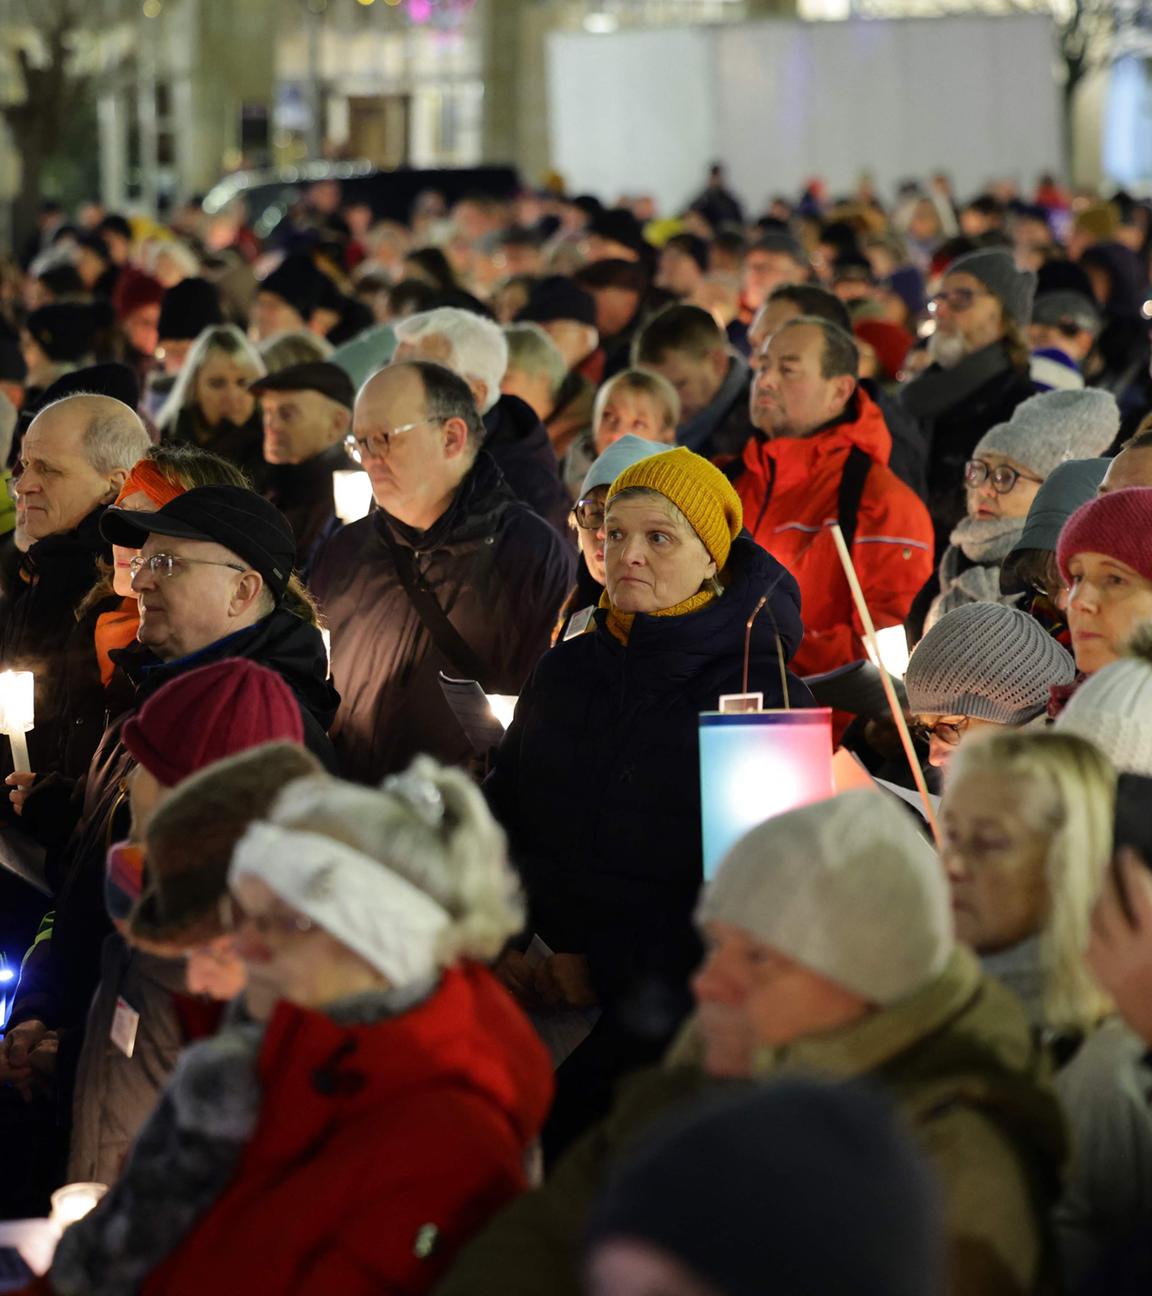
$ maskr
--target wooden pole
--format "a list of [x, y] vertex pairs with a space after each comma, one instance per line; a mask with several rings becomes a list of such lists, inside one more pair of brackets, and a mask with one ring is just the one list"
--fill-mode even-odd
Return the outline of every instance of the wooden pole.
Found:
[[880, 671], [882, 684], [918, 791], [923, 803], [924, 813], [938, 849], [941, 843], [940, 829], [924, 778], [904, 716], [903, 710], [888, 672], [882, 664], [876, 632], [850, 554], [839, 525], [833, 523], [831, 531], [869, 646]]

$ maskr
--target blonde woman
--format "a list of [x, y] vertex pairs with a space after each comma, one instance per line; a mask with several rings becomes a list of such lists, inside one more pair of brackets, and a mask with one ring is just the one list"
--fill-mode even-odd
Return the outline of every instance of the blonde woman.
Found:
[[213, 452], [251, 474], [262, 461], [262, 424], [259, 406], [248, 388], [268, 371], [257, 349], [235, 325], [218, 325], [204, 330], [197, 338], [171, 392], [156, 418], [164, 441], [188, 444]]
[[1135, 1228], [1152, 1210], [1152, 1121], [1143, 1095], [1152, 1083], [1152, 1072], [1142, 1062], [1146, 1047], [1119, 1019], [1086, 962], [1092, 912], [1111, 858], [1116, 775], [1109, 761], [1090, 743], [1071, 734], [1002, 731], [978, 735], [959, 749], [950, 764], [941, 814], [943, 862], [949, 879], [957, 937], [981, 955], [984, 968], [1017, 992], [1056, 1068], [1056, 1086], [1071, 1128], [1074, 1158], [1055, 1223], [1072, 1290], [1091, 1269], [1101, 1250]]

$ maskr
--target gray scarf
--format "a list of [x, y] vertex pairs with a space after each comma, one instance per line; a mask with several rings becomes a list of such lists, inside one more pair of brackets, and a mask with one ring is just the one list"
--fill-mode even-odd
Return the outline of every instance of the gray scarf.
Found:
[[903, 387], [899, 395], [900, 405], [914, 418], [933, 418], [960, 404], [991, 380], [1011, 366], [1002, 342], [997, 341], [966, 356], [954, 367], [946, 369], [934, 364]]
[[[946, 549], [939, 568], [940, 592], [933, 601], [925, 620], [925, 631], [929, 630], [948, 612], [972, 603], [1000, 603], [1015, 607], [1020, 595], [1002, 595], [1000, 591], [1000, 571], [1002, 560], [1011, 550], [1022, 531], [1023, 519], [975, 519], [965, 518], [952, 530], [950, 546]], [[962, 567], [962, 558], [967, 558], [977, 565]]]
[[[65, 1231], [55, 1253], [50, 1276], [56, 1296], [132, 1296], [150, 1273], [171, 1255], [229, 1185], [261, 1113], [257, 1066], [265, 1031], [264, 1023], [250, 1021], [236, 1004], [230, 1021], [216, 1036], [191, 1045], [181, 1055], [159, 1103], [135, 1142], [121, 1177], [89, 1215]], [[408, 987], [354, 996], [326, 1007], [325, 1016], [343, 1025], [366, 1025], [404, 1013], [433, 992], [435, 980]]]

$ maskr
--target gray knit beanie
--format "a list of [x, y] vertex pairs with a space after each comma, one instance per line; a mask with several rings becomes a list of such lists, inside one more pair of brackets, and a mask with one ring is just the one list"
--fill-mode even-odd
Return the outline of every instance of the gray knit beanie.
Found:
[[1017, 325], [1024, 327], [1030, 322], [1037, 281], [1035, 272], [1017, 270], [1011, 253], [998, 249], [986, 249], [967, 254], [958, 258], [947, 267], [946, 275], [963, 273], [978, 279], [1001, 303], [1005, 311]]
[[954, 948], [949, 896], [945, 875], [931, 846], [917, 831], [905, 806], [878, 790], [855, 790], [772, 818], [748, 832], [731, 848], [698, 905], [697, 922], [722, 921], [740, 927], [773, 949], [875, 1004], [890, 1005], [914, 993], [942, 972]]
[[1070, 684], [1076, 675], [1073, 657], [1029, 615], [1005, 604], [973, 603], [946, 613], [913, 650], [905, 677], [909, 709], [915, 715], [963, 715], [1011, 726], [1023, 725], [1044, 711], [1048, 701], [1050, 686]]
[[1121, 417], [1116, 400], [1110, 392], [1087, 387], [1087, 389], [1049, 391], [1029, 398], [1017, 406], [1008, 422], [995, 425], [978, 442], [973, 453], [976, 459], [987, 453], [1005, 455], [1043, 480], [1058, 466], [1066, 461], [1091, 458], [1103, 454], [1119, 433]]
[[1136, 630], [1125, 656], [1094, 673], [1077, 689], [1056, 721], [1055, 728], [1090, 740], [1108, 757], [1118, 772], [1152, 776], [1152, 626], [1146, 625]]

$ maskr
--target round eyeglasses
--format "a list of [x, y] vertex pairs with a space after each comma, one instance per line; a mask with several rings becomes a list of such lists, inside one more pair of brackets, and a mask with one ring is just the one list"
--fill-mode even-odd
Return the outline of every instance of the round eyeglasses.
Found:
[[1004, 463], [993, 468], [984, 460], [974, 459], [965, 463], [964, 479], [967, 486], [977, 488], [989, 480], [994, 491], [998, 494], [1006, 494], [1012, 491], [1020, 480], [1041, 484], [1043, 479], [1027, 475]]

